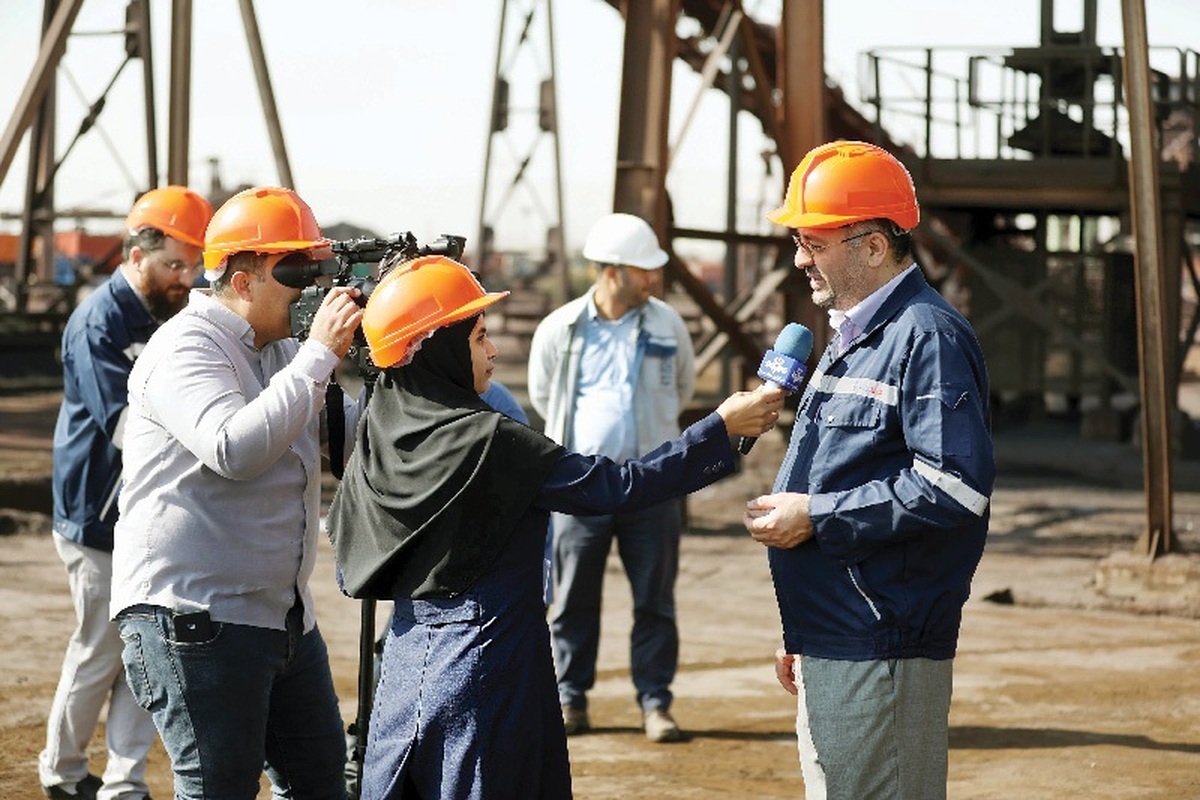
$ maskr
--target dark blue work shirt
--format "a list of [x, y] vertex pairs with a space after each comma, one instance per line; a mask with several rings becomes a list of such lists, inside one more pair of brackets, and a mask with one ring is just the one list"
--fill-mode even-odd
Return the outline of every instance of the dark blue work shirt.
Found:
[[135, 359], [158, 325], [121, 272], [117, 270], [108, 281], [95, 289], [71, 314], [62, 338], [62, 360], [64, 368], [64, 394], [54, 434], [53, 479], [53, 531], [67, 539], [86, 546], [112, 552], [122, 465], [121, 454], [112, 440], [127, 400], [127, 381]]

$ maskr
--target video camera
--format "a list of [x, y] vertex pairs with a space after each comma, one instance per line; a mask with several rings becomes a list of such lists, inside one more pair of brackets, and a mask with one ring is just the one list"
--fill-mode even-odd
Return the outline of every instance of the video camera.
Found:
[[[401, 232], [385, 238], [365, 237], [330, 242], [334, 258], [321, 261], [311, 261], [299, 254], [285, 258], [274, 267], [273, 275], [281, 284], [303, 290], [300, 299], [290, 307], [292, 335], [302, 341], [308, 337], [314, 316], [331, 288], [315, 283], [321, 277], [332, 276], [331, 285], [358, 288], [361, 294], [355, 301], [364, 307], [374, 289], [392, 267], [415, 258], [427, 255], [443, 255], [459, 261], [465, 248], [465, 237], [446, 234], [422, 247], [411, 232]], [[353, 343], [347, 354], [364, 378], [373, 378], [379, 370], [371, 360], [367, 343], [360, 327], [355, 334]], [[378, 264], [369, 277], [355, 275], [354, 266], [358, 264]]]

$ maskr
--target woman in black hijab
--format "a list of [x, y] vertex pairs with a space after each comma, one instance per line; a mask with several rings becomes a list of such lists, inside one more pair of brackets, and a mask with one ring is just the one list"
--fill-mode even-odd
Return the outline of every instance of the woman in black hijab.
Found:
[[465, 267], [442, 257], [426, 257], [396, 269], [380, 283], [367, 305], [362, 325], [377, 364], [385, 366], [358, 430], [356, 446], [330, 510], [328, 525], [344, 590], [353, 596], [393, 599], [394, 606], [369, 728], [361, 798], [562, 798], [571, 796], [569, 767], [542, 600], [542, 556], [549, 511], [589, 515], [631, 510], [694, 491], [732, 472], [735, 459], [729, 436], [759, 436], [776, 421], [783, 394], [778, 389], [734, 394], [718, 410], [645, 457], [618, 465], [603, 457], [571, 454], [539, 433], [491, 409], [478, 397], [487, 387], [497, 350], [487, 335], [482, 309], [506, 295], [485, 293]]

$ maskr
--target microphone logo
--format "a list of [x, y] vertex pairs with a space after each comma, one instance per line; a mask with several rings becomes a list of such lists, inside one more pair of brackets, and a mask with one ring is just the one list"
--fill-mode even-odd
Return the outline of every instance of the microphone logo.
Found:
[[805, 362], [775, 350], [768, 350], [760, 364], [758, 376], [764, 380], [774, 384], [790, 392], [794, 392], [798, 390], [806, 373], [806, 367]]

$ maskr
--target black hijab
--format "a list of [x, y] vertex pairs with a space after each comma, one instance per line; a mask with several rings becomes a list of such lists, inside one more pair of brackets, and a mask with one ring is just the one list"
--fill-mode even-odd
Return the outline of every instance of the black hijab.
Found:
[[441, 328], [425, 341], [409, 365], [383, 372], [357, 430], [357, 442], [329, 511], [328, 530], [335, 549], [343, 590], [352, 597], [377, 599], [452, 597], [468, 589], [494, 561], [561, 454], [562, 448], [537, 432], [491, 409], [475, 392], [469, 338], [478, 316]]

